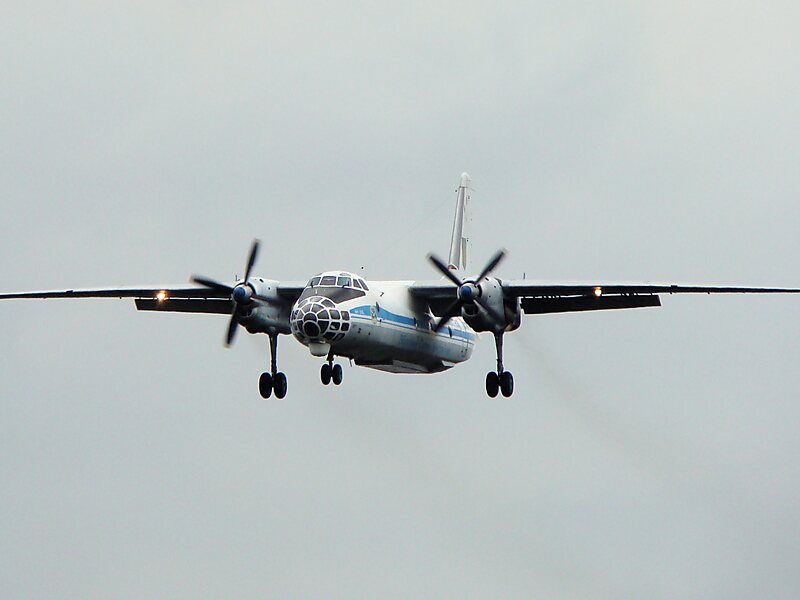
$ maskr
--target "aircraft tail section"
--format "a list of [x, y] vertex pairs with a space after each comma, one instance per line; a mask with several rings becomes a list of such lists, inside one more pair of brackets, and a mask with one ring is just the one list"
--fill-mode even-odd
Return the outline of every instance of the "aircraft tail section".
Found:
[[448, 264], [449, 268], [461, 271], [465, 271], [468, 266], [468, 257], [469, 239], [467, 230], [469, 213], [468, 208], [471, 192], [471, 181], [467, 172], [461, 175], [460, 183], [457, 192], [457, 199]]

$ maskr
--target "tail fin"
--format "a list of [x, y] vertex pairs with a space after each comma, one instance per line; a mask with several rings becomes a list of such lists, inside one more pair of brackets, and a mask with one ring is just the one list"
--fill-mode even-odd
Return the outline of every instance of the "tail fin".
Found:
[[468, 214], [468, 205], [470, 198], [470, 185], [471, 181], [467, 172], [461, 175], [460, 183], [457, 192], [457, 201], [449, 256], [448, 267], [456, 270], [465, 271], [468, 266], [468, 258], [469, 238], [467, 234]]

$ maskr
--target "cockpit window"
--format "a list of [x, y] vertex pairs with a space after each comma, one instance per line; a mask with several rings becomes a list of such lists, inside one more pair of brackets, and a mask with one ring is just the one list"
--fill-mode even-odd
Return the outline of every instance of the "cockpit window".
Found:
[[336, 285], [336, 277], [334, 276], [323, 276], [321, 279], [320, 285], [325, 286], [332, 286]]
[[312, 287], [317, 287], [320, 283], [321, 278], [319, 277], [313, 277], [309, 283], [309, 285]]
[[340, 287], [350, 287], [352, 284], [351, 277], [341, 276], [337, 278], [337, 280], [336, 285]]
[[365, 290], [365, 291], [369, 291], [369, 289], [366, 284], [364, 280], [359, 279], [358, 282], [361, 288]]
[[[343, 302], [355, 298], [365, 296], [365, 292], [360, 290], [349, 288], [327, 287], [316, 287], [318, 288], [307, 287], [302, 293], [298, 300], [298, 303], [303, 300], [312, 296], [321, 296], [335, 303]], [[346, 319], [350, 317], [346, 312], [341, 315]]]

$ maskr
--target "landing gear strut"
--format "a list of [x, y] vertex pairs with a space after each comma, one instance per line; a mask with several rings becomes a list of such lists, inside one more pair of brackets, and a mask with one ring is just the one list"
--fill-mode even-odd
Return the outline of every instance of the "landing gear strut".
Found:
[[509, 397], [513, 394], [514, 386], [514, 381], [512, 373], [504, 370], [503, 361], [503, 331], [494, 333], [497, 356], [497, 371], [488, 373], [486, 377], [486, 390], [488, 397], [495, 398], [500, 391], [504, 397]]
[[283, 399], [286, 395], [288, 387], [287, 378], [285, 374], [277, 371], [277, 345], [278, 335], [276, 331], [269, 334], [271, 361], [271, 365], [270, 372], [265, 372], [260, 375], [259, 382], [259, 391], [262, 398], [267, 399], [271, 396], [273, 391], [277, 399]]
[[328, 385], [332, 381], [334, 385], [340, 385], [343, 380], [343, 371], [341, 365], [333, 363], [334, 359], [332, 352], [327, 356], [327, 362], [322, 365], [320, 375], [321, 381], [323, 385]]

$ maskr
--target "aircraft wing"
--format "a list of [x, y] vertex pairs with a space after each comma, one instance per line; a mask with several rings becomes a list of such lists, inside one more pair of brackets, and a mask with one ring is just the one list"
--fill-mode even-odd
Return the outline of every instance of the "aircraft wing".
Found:
[[409, 291], [412, 296], [423, 299], [429, 306], [433, 314], [440, 317], [446, 312], [448, 307], [452, 304], [456, 297], [456, 288], [453, 284], [443, 280], [438, 280], [434, 281], [414, 281], [409, 287]]
[[[501, 280], [504, 297], [508, 299], [520, 299], [521, 308], [527, 314], [537, 314], [631, 308], [656, 307], [661, 305], [659, 294], [747, 294], [800, 293], [800, 289], [792, 288], [691, 285], [643, 282], [637, 283], [626, 283], [598, 281], [582, 282], [553, 282], [529, 280]], [[456, 299], [456, 286], [446, 281], [431, 282], [416, 282], [410, 286], [411, 293], [430, 302], [434, 312]]]
[[[133, 298], [138, 310], [153, 311], [221, 314], [230, 315], [234, 309], [229, 292], [201, 286], [167, 285], [161, 286], [77, 289], [8, 293], [0, 293], [0, 300], [19, 299], [86, 298]], [[277, 285], [277, 294], [288, 303], [293, 303], [302, 292], [306, 284], [292, 282]]]
[[133, 298], [138, 310], [223, 314], [231, 315], [233, 309], [229, 294], [199, 286], [187, 286], [183, 285], [173, 286], [160, 286], [80, 289], [8, 293], [0, 294], [0, 300], [17, 299], [85, 298]]
[[533, 314], [652, 307], [657, 307], [661, 305], [659, 294], [737, 294], [800, 293], [800, 289], [788, 288], [692, 285], [656, 283], [620, 283], [599, 281], [591, 282], [541, 282], [525, 280], [503, 281], [503, 290], [505, 298], [519, 298], [524, 313]]
[[285, 300], [292, 303], [296, 302], [299, 297], [305, 289], [307, 284], [306, 282], [282, 282], [277, 285], [277, 294]]
[[224, 293], [200, 286], [152, 286], [148, 287], [137, 287], [78, 289], [10, 293], [0, 293], [0, 300], [9, 299], [38, 299], [61, 298], [151, 298], [156, 299], [160, 293], [165, 293], [168, 298], [179, 298], [190, 299], [229, 298], [229, 294]]

